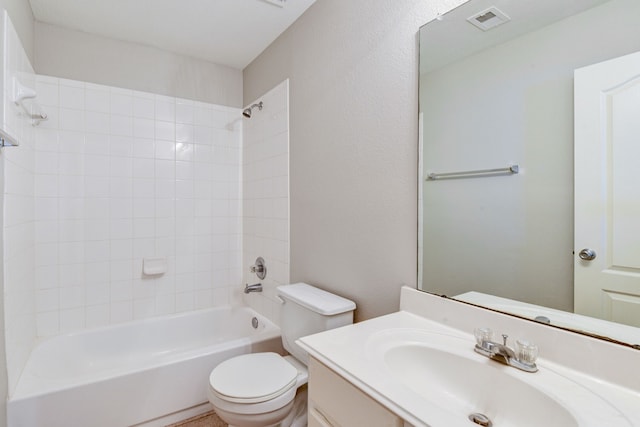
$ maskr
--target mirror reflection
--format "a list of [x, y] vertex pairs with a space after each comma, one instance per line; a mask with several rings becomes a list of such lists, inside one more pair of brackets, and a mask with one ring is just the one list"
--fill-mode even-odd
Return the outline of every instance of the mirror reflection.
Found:
[[533, 1], [471, 0], [420, 29], [420, 110], [421, 160], [419, 182], [419, 289], [628, 343], [640, 345], [640, 226], [636, 225], [640, 212], [640, 172], [633, 159], [640, 159], [639, 136], [640, 76], [640, 47], [640, 2], [634, 0], [541, 0]]

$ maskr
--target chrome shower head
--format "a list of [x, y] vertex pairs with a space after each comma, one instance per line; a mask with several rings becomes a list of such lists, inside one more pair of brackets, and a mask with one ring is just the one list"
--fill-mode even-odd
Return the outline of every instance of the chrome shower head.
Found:
[[253, 108], [258, 107], [259, 110], [262, 110], [263, 106], [263, 102], [261, 100], [259, 103], [251, 105], [250, 107], [243, 110], [243, 116], [249, 118], [251, 117]]

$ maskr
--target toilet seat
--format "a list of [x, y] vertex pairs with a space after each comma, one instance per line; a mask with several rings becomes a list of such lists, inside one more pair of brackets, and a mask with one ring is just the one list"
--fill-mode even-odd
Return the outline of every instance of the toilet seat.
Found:
[[292, 403], [298, 387], [302, 381], [306, 382], [307, 377], [306, 372], [299, 372], [299, 362], [287, 361], [291, 357], [284, 358], [276, 353], [254, 353], [234, 357], [219, 364], [211, 373], [209, 379], [209, 399], [214, 405], [231, 412], [248, 414], [275, 411]]
[[210, 384], [213, 392], [222, 399], [230, 402], [247, 404], [264, 402], [275, 398], [283, 394], [295, 385], [298, 373], [297, 369], [278, 354], [267, 352], [241, 355], [227, 360], [218, 365], [210, 374]]

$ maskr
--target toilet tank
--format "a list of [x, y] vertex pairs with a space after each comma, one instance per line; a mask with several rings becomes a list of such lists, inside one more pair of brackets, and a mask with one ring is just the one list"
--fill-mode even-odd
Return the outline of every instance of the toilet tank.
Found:
[[295, 343], [298, 338], [331, 329], [351, 324], [353, 323], [353, 312], [356, 307], [355, 302], [303, 283], [297, 283], [278, 287], [277, 292], [283, 302], [281, 309], [281, 330], [283, 345], [286, 350], [299, 361], [307, 365], [308, 361], [308, 354]]

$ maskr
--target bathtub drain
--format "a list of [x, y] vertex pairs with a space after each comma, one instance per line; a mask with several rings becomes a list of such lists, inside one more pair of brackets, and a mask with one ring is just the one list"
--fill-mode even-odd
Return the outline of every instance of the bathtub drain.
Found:
[[253, 317], [251, 321], [252, 327], [255, 329], [257, 329], [259, 324], [257, 317]]

